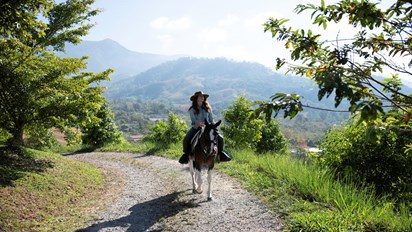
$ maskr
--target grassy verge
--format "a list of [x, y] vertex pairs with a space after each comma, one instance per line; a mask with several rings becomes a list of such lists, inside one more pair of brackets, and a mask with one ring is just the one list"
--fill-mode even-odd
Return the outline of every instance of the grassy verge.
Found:
[[[375, 198], [370, 190], [366, 188], [362, 189], [335, 181], [329, 173], [325, 171], [285, 155], [266, 154], [257, 156], [252, 151], [232, 151], [233, 160], [229, 163], [218, 164], [217, 168], [230, 175], [239, 179], [247, 189], [253, 192], [266, 202], [272, 210], [283, 217], [288, 230], [293, 231], [412, 231], [411, 213], [405, 208], [396, 209], [392, 203], [384, 198]], [[128, 152], [148, 153], [176, 158], [180, 156], [181, 145], [173, 145], [168, 147], [145, 143], [134, 145], [107, 147], [102, 150], [108, 151], [112, 150]]]
[[[240, 180], [249, 191], [253, 192], [268, 204], [271, 209], [285, 220], [286, 230], [293, 231], [412, 231], [411, 212], [404, 208], [395, 208], [393, 204], [383, 198], [374, 198], [369, 189], [361, 189], [335, 181], [328, 172], [283, 155], [268, 154], [256, 156], [252, 151], [230, 151], [233, 158], [232, 162], [216, 164], [216, 168]], [[104, 175], [92, 166], [52, 153], [27, 150], [24, 156], [4, 152], [0, 154], [0, 229], [7, 231], [68, 231], [81, 227], [90, 215], [90, 204], [100, 197], [105, 187]], [[110, 151], [153, 154], [177, 159], [181, 154], [181, 144], [168, 146], [149, 143], [125, 144], [101, 148], [97, 151]]]
[[[32, 150], [25, 150], [23, 154], [18, 155], [9, 151], [1, 151], [0, 156], [0, 227], [2, 231], [70, 231], [77, 227], [82, 225], [88, 218], [84, 216], [86, 210], [91, 210], [90, 203], [97, 199], [104, 188], [104, 176], [102, 172], [90, 165], [67, 158], [57, 154]], [[89, 211], [87, 215], [91, 215]]]

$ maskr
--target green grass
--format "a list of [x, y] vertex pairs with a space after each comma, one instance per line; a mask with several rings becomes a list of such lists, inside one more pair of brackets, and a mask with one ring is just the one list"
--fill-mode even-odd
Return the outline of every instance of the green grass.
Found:
[[18, 155], [13, 152], [3, 150], [0, 154], [0, 227], [2, 231], [70, 231], [80, 226], [88, 219], [85, 215], [85, 209], [90, 210], [89, 204], [95, 200], [104, 189], [104, 175], [97, 169], [91, 165], [76, 161], [54, 153], [43, 152], [26, 149], [23, 154]]
[[[351, 185], [335, 181], [330, 173], [299, 160], [293, 159], [286, 155], [268, 154], [258, 156], [251, 151], [239, 151], [233, 150], [229, 152], [234, 159], [228, 163], [217, 163], [216, 168], [236, 178], [243, 184], [245, 188], [259, 196], [276, 214], [281, 216], [284, 221], [286, 231], [412, 231], [412, 222], [410, 209], [401, 206], [397, 207], [385, 198], [376, 198], [371, 190], [366, 188], [357, 188]], [[22, 231], [26, 230], [47, 231], [69, 231], [82, 225], [88, 218], [84, 212], [89, 209], [91, 202], [99, 197], [103, 190], [105, 185], [103, 174], [93, 166], [70, 159], [54, 153], [26, 150], [25, 156], [18, 156], [12, 153], [0, 154], [0, 228], [9, 231]], [[141, 143], [133, 144], [124, 143], [96, 149], [96, 151], [114, 151], [158, 155], [177, 159], [181, 154], [181, 144], [176, 144], [168, 146], [151, 143]]]
[[[267, 154], [258, 156], [251, 151], [234, 151], [230, 152], [233, 158], [230, 163], [219, 163], [216, 167], [229, 175], [238, 178], [248, 190], [253, 192], [269, 205], [271, 209], [285, 220], [286, 230], [293, 231], [412, 231], [412, 225], [411, 212], [405, 207], [395, 208], [393, 204], [384, 198], [376, 198], [371, 190], [367, 188], [360, 188], [333, 180], [331, 173], [298, 160], [291, 158], [287, 155]], [[173, 145], [168, 147], [151, 144], [141, 143], [137, 145], [127, 145], [138, 149], [138, 153], [145, 153], [145, 148], [153, 154], [178, 158], [180, 155], [181, 145]], [[132, 148], [117, 147], [116, 151], [124, 151], [133, 152]], [[115, 147], [107, 147], [103, 150], [111, 150]]]

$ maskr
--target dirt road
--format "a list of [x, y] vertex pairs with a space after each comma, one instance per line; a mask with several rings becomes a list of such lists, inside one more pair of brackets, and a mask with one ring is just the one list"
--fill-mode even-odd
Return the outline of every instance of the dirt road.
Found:
[[[228, 231], [232, 232], [239, 231], [249, 231], [253, 232], [266, 231], [281, 231], [281, 221], [274, 215], [255, 197], [242, 188], [240, 184], [230, 177], [214, 172], [212, 187], [213, 201], [207, 201], [206, 191], [201, 194], [192, 194], [190, 177], [187, 165], [183, 166], [174, 160], [153, 156], [119, 153], [85, 153], [69, 156], [72, 158], [91, 163], [111, 174], [109, 178], [111, 182], [112, 196], [109, 204], [103, 199], [94, 220], [83, 228], [79, 228], [78, 231], [127, 231], [131, 232], [148, 231]], [[204, 191], [207, 186], [206, 176], [204, 176]]]

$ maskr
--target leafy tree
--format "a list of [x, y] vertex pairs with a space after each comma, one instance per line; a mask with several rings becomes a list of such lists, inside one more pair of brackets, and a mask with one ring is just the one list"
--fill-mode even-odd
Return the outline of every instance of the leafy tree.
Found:
[[57, 145], [57, 140], [54, 136], [53, 131], [54, 130], [42, 127], [38, 127], [34, 123], [34, 125], [27, 126], [25, 135], [26, 137], [26, 145], [32, 148], [39, 149], [50, 148], [56, 145]]
[[23, 133], [30, 128], [46, 128], [57, 127], [63, 129], [78, 128], [97, 121], [96, 113], [104, 101], [102, 94], [103, 89], [97, 84], [102, 80], [108, 80], [108, 76], [113, 70], [108, 70], [96, 74], [80, 71], [86, 68], [85, 58], [60, 58], [55, 55], [55, 51], [63, 51], [66, 42], [79, 43], [80, 37], [85, 35], [93, 25], [86, 22], [100, 11], [89, 8], [95, 0], [69, 0], [59, 3], [49, 0], [18, 0], [1, 2], [0, 4], [0, 128], [11, 135], [8, 144], [12, 146], [21, 146], [23, 142]]
[[164, 121], [160, 121], [162, 120], [158, 121], [157, 121], [153, 127], [151, 133], [146, 137], [143, 139], [150, 141], [163, 143], [164, 144], [168, 144], [169, 142], [169, 141], [165, 135], [169, 128], [167, 123]]
[[285, 152], [287, 148], [287, 144], [285, 138], [282, 133], [280, 129], [279, 123], [273, 120], [272, 120], [265, 122], [261, 129], [261, 139], [257, 142], [256, 147], [256, 151], [262, 153], [273, 151], [281, 152]]
[[252, 107], [253, 103], [244, 96], [238, 96], [232, 104], [228, 106], [226, 110], [223, 111], [223, 116], [226, 123], [221, 128], [224, 134], [226, 141], [228, 145], [237, 148], [250, 148], [255, 149], [257, 144], [262, 137], [262, 132], [263, 122], [260, 118], [253, 119], [251, 118], [253, 114]]
[[[342, 38], [337, 38], [332, 41], [326, 40], [321, 40], [321, 34], [317, 34], [310, 30], [297, 30], [283, 25], [289, 20], [270, 18], [265, 25], [265, 31], [271, 32], [272, 36], [285, 43], [285, 47], [291, 50], [290, 60], [277, 58], [277, 69], [287, 65], [287, 71], [302, 76], [306, 76], [315, 80], [319, 87], [318, 96], [319, 100], [327, 97], [334, 96], [335, 108], [345, 99], [349, 102], [350, 106], [348, 110], [353, 114], [359, 114], [361, 120], [371, 122], [382, 117], [391, 118], [392, 124], [407, 124], [412, 116], [411, 104], [412, 100], [411, 96], [402, 93], [399, 75], [410, 77], [412, 73], [397, 60], [403, 57], [410, 56], [412, 52], [412, 26], [410, 19], [412, 15], [412, 9], [410, 1], [398, 1], [386, 9], [379, 9], [380, 4], [365, 0], [360, 1], [342, 0], [335, 4], [326, 6], [323, 0], [319, 7], [312, 4], [304, 5], [297, 5], [295, 10], [298, 14], [304, 11], [312, 11], [311, 18], [314, 24], [321, 26], [326, 30], [330, 23], [346, 22], [358, 30], [352, 39]], [[285, 111], [285, 117], [293, 117], [304, 108], [300, 100], [301, 96], [294, 94], [279, 94], [274, 95], [270, 102], [261, 102], [257, 112], [263, 112], [267, 113]], [[381, 75], [384, 69], [390, 70], [394, 73], [382, 80], [376, 77], [377, 73]], [[394, 110], [383, 110], [388, 106], [392, 106]], [[412, 65], [412, 60], [408, 66]]]
[[107, 144], [121, 141], [121, 134], [118, 130], [115, 124], [114, 120], [114, 116], [109, 107], [107, 103], [104, 103], [100, 109], [97, 113], [96, 116], [99, 120], [97, 124], [90, 124], [82, 128], [82, 139], [83, 143], [99, 147], [103, 146]]
[[182, 120], [178, 118], [175, 114], [171, 113], [170, 112], [167, 122], [163, 121], [158, 121], [154, 126], [150, 135], [146, 138], [150, 141], [157, 142], [165, 144], [171, 144], [181, 142], [186, 133], [188, 129], [186, 123]]

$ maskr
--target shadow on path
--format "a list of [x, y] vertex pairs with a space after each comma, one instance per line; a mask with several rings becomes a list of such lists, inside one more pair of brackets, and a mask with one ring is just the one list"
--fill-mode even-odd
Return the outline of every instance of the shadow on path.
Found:
[[[120, 227], [124, 228], [124, 231], [133, 232], [138, 232], [147, 230], [159, 221], [159, 219], [172, 217], [182, 211], [189, 208], [195, 208], [200, 205], [193, 200], [185, 201], [179, 199], [179, 195], [183, 194], [187, 191], [182, 191], [173, 193], [148, 201], [140, 203], [135, 205], [129, 209], [130, 213], [129, 215], [125, 216], [115, 219], [109, 221], [99, 222], [88, 227], [81, 229], [75, 231], [78, 232], [88, 232], [99, 231], [106, 228], [116, 227]], [[162, 228], [159, 229], [155, 231], [162, 231]]]

